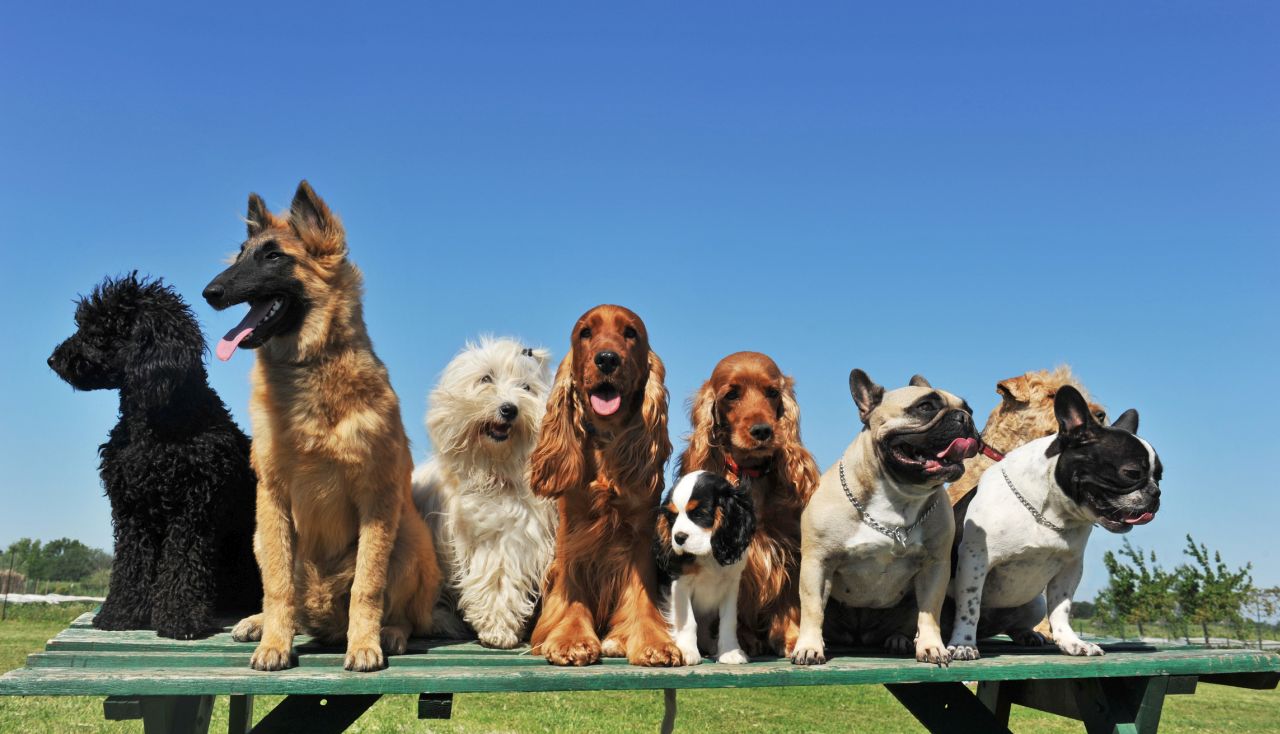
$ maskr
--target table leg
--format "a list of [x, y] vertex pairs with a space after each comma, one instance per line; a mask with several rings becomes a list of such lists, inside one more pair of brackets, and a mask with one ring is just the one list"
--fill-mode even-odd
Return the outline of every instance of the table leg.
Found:
[[110, 721], [143, 719], [145, 733], [150, 734], [207, 734], [212, 711], [214, 696], [168, 696], [108, 697], [104, 703], [104, 717]]
[[253, 719], [254, 697], [250, 695], [231, 695], [229, 701], [228, 734], [248, 734], [252, 731]]
[[381, 697], [379, 693], [359, 695], [290, 695], [264, 716], [252, 730], [253, 734], [285, 734], [291, 732], [306, 732], [310, 734], [337, 734], [344, 731]]
[[927, 730], [936, 734], [986, 734], [991, 733], [1010, 734], [1009, 730], [966, 686], [958, 682], [941, 682], [937, 683], [888, 684], [884, 685], [920, 722]]

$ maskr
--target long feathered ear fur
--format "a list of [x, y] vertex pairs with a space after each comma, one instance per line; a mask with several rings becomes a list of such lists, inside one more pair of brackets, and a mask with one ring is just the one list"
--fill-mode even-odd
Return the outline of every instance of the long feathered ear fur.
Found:
[[748, 480], [744, 480], [744, 484], [737, 489], [725, 482], [727, 486], [718, 499], [723, 516], [719, 527], [712, 537], [711, 542], [713, 556], [720, 565], [727, 566], [738, 562], [746, 551], [755, 532], [755, 514]]
[[660, 491], [664, 483], [663, 473], [672, 448], [668, 432], [668, 394], [665, 384], [665, 365], [655, 352], [650, 351], [648, 357], [649, 373], [645, 388], [641, 415], [645, 433], [643, 438], [645, 451], [644, 462], [644, 469], [656, 483], [655, 491]]
[[537, 443], [530, 460], [530, 485], [536, 495], [544, 497], [557, 497], [569, 490], [582, 484], [585, 466], [585, 435], [574, 379], [573, 350], [569, 351], [561, 363], [556, 373]]
[[802, 444], [800, 433], [800, 419], [799, 408], [794, 389], [794, 379], [785, 376], [782, 394], [782, 415], [778, 423], [778, 437], [782, 454], [783, 464], [781, 473], [793, 491], [794, 495], [806, 503], [817, 487], [820, 477], [816, 464], [811, 454]]
[[673, 556], [670, 539], [670, 522], [664, 511], [660, 507], [656, 513], [655, 531], [652, 542], [652, 549], [659, 581], [665, 584], [675, 577], [678, 569], [673, 567]]
[[690, 408], [690, 418], [691, 428], [686, 449], [679, 460], [677, 475], [681, 476], [692, 471], [705, 470], [721, 476], [724, 471], [723, 454], [717, 451], [713, 453], [712, 449], [718, 447], [719, 438], [717, 434], [716, 394], [711, 381], [706, 380], [696, 394]]

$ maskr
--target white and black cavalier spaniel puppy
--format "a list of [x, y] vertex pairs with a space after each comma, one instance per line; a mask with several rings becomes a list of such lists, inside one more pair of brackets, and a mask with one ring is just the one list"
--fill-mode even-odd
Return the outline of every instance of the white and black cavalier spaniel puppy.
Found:
[[670, 582], [670, 616], [673, 636], [687, 666], [701, 662], [700, 649], [713, 650], [712, 625], [719, 619], [714, 646], [717, 662], [729, 664], [748, 663], [748, 657], [741, 649], [737, 635], [737, 607], [740, 581], [745, 563], [745, 552], [755, 531], [755, 515], [749, 486], [736, 487], [719, 475], [704, 471], [696, 471], [683, 476], [667, 495], [660, 509], [655, 538], [655, 555], [659, 573], [665, 585]]

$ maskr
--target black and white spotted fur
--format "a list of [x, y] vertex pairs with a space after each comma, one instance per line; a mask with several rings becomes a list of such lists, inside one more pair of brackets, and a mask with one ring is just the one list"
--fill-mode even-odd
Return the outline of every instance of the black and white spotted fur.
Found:
[[[749, 662], [737, 639], [737, 603], [746, 550], [755, 531], [755, 515], [749, 487], [734, 486], [721, 476], [704, 471], [696, 471], [684, 476], [676, 483], [659, 512], [655, 549], [658, 570], [664, 584], [670, 583], [670, 615], [673, 636], [686, 665], [698, 664], [702, 658], [700, 649], [715, 649], [717, 662], [731, 664]], [[719, 624], [713, 647], [712, 627], [718, 617]]]
[[[1019, 644], [1044, 644], [1044, 638], [1032, 629], [1044, 616], [1046, 602], [1053, 640], [1068, 655], [1103, 655], [1101, 647], [1081, 640], [1069, 625], [1070, 605], [1081, 577], [1084, 551], [1094, 523], [1119, 534], [1150, 521], [1159, 509], [1162, 466], [1153, 446], [1137, 436], [1138, 413], [1130, 409], [1109, 427], [1096, 422], [1080, 392], [1069, 386], [1060, 389], [1054, 403], [1060, 433], [1027, 443], [984, 472], [965, 517], [951, 589], [955, 604], [955, 621], [948, 648], [956, 661], [978, 658], [977, 639], [1006, 632]], [[1010, 481], [1025, 501], [1053, 528], [1042, 523], [1012, 492]]]

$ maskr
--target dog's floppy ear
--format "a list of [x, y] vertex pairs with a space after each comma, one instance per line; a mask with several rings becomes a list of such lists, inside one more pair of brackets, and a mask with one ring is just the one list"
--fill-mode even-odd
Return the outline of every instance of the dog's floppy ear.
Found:
[[136, 402], [143, 409], [152, 410], [171, 406], [179, 389], [195, 381], [205, 379], [203, 361], [204, 339], [188, 307], [172, 294], [172, 302], [166, 299], [147, 308], [140, 308], [136, 314], [132, 333], [124, 350], [124, 375], [122, 397]]
[[318, 256], [345, 256], [346, 252], [345, 232], [339, 218], [333, 213], [311, 187], [307, 181], [303, 179], [299, 184], [290, 208], [289, 219], [289, 226], [311, 254]]
[[932, 386], [926, 378], [919, 374], [915, 374], [909, 381], [909, 385], [917, 387], [932, 388]]
[[660, 581], [673, 577], [673, 557], [670, 534], [670, 520], [664, 510], [660, 506], [656, 511], [657, 516], [652, 544], [652, 550]]
[[1059, 425], [1058, 439], [1055, 443], [1061, 442], [1064, 446], [1083, 445], [1091, 439], [1094, 429], [1098, 425], [1091, 413], [1087, 402], [1077, 389], [1069, 385], [1064, 385], [1057, 391], [1054, 404], [1055, 416]]
[[569, 490], [582, 484], [585, 467], [585, 436], [574, 378], [573, 350], [569, 351], [559, 366], [548, 401], [537, 444], [530, 458], [530, 484], [535, 494], [544, 497], [557, 497]]
[[679, 459], [678, 476], [697, 470], [704, 470], [717, 474], [722, 474], [724, 469], [722, 457], [712, 458], [712, 448], [716, 446], [716, 430], [718, 419], [716, 412], [716, 392], [711, 380], [707, 380], [698, 390], [690, 404], [690, 419], [691, 429], [686, 450]]
[[1016, 377], [1008, 378], [997, 383], [996, 390], [1001, 397], [1003, 401], [1015, 403], [1028, 403], [1030, 394], [1029, 387], [1029, 381], [1025, 375], [1021, 375]]
[[663, 483], [663, 471], [672, 449], [668, 431], [668, 394], [665, 384], [665, 365], [655, 352], [650, 350], [648, 354], [649, 373], [645, 386], [641, 415], [645, 435], [642, 439], [645, 453], [644, 459], [646, 473], [661, 487]]
[[885, 391], [883, 387], [877, 384], [861, 369], [855, 368], [851, 371], [849, 378], [849, 386], [852, 397], [859, 410], [859, 417], [864, 425], [868, 424], [870, 414], [882, 401]]
[[262, 198], [256, 193], [249, 194], [247, 214], [245, 218], [247, 226], [247, 235], [251, 238], [270, 228], [284, 225], [281, 221], [270, 212]]
[[1138, 430], [1139, 420], [1138, 412], [1134, 409], [1129, 409], [1123, 413], [1112, 423], [1112, 427], [1121, 429], [1136, 435]]
[[803, 501], [807, 501], [812, 492], [816, 490], [820, 477], [811, 454], [803, 445], [800, 434], [800, 415], [794, 389], [794, 380], [788, 376], [783, 379], [783, 389], [781, 393], [782, 414], [778, 422], [778, 440], [783, 460], [783, 476], [792, 491]]
[[748, 477], [741, 486], [736, 488], [723, 479], [723, 486], [717, 486], [717, 502], [723, 515], [719, 526], [713, 535], [711, 541], [712, 553], [718, 563], [725, 566], [738, 562], [746, 551], [755, 532], [755, 516], [753, 503], [751, 499], [750, 479]]

